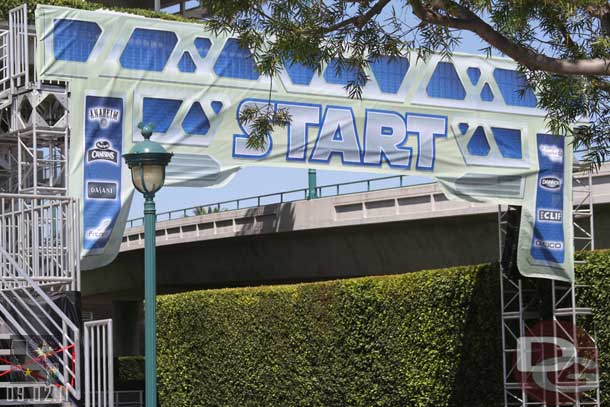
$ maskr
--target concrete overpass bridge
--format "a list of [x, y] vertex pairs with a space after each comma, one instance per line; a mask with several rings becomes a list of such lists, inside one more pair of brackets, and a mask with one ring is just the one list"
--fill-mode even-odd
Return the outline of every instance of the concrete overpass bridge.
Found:
[[[307, 189], [283, 192], [160, 213], [157, 225], [158, 284], [161, 293], [210, 287], [305, 281], [379, 274], [403, 273], [422, 269], [481, 263], [498, 259], [499, 238], [497, 225], [498, 207], [494, 205], [448, 200], [437, 183], [405, 186], [408, 177], [397, 176], [318, 187], [318, 199], [306, 200]], [[118, 258], [108, 267], [83, 272], [83, 295], [135, 295], [140, 292], [143, 283], [142, 262], [144, 239], [142, 218], [128, 222]], [[595, 237], [597, 248], [610, 247], [610, 164], [593, 176], [593, 200], [595, 207]]]
[[[307, 189], [289, 191], [161, 213], [157, 225], [157, 276], [159, 294], [204, 288], [300, 282], [361, 276], [400, 273], [424, 269], [473, 264], [499, 260], [498, 206], [494, 205], [447, 200], [437, 183], [406, 186], [407, 177], [396, 176], [350, 183], [318, 187], [318, 199], [306, 200]], [[144, 232], [141, 218], [128, 222], [119, 256], [111, 265], [100, 269], [83, 272], [82, 287], [85, 309], [96, 309], [96, 318], [113, 316], [117, 325], [132, 326], [141, 306], [143, 295], [143, 264]], [[610, 248], [610, 164], [593, 176], [593, 199], [595, 211], [595, 240], [597, 248]], [[135, 344], [117, 344], [120, 353], [133, 353]], [[125, 340], [135, 340], [127, 334]]]

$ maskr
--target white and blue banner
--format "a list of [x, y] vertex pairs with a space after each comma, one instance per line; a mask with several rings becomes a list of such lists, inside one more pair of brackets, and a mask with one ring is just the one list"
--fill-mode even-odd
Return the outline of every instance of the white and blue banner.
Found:
[[123, 125], [123, 98], [87, 96], [85, 100], [85, 111], [84, 158], [84, 170], [83, 231], [84, 231], [83, 248], [93, 253], [104, 249], [110, 238], [112, 230], [116, 223], [121, 209], [121, 188], [123, 164], [122, 159]]
[[[134, 188], [120, 156], [141, 139], [138, 123], [155, 123], [153, 139], [175, 154], [167, 169], [167, 185], [215, 186], [227, 181], [240, 167], [253, 166], [313, 168], [416, 175], [436, 178], [449, 198], [479, 203], [518, 205], [523, 207], [518, 257], [521, 274], [570, 281], [573, 277], [571, 170], [571, 146], [569, 140], [548, 133], [544, 111], [537, 107], [537, 97], [509, 59], [457, 54], [447, 61], [437, 54], [422, 62], [412, 51], [399, 58], [381, 57], [371, 61], [364, 73], [369, 78], [359, 100], [349, 98], [344, 87], [361, 74], [353, 67], [338, 68], [338, 61], [332, 60], [320, 71], [286, 60], [282, 72], [271, 79], [257, 73], [254, 55], [230, 35], [216, 35], [203, 24], [186, 24], [100, 10], [90, 11], [39, 5], [36, 11], [37, 49], [37, 72], [40, 79], [70, 82], [71, 173], [69, 191], [74, 196], [83, 196], [83, 270], [108, 264], [118, 253]], [[290, 112], [291, 124], [271, 131], [265, 149], [260, 151], [247, 148], [248, 126], [238, 122], [241, 111], [250, 106]]]
[[[521, 230], [519, 245], [522, 250], [530, 250], [530, 257], [518, 256], [518, 266], [520, 270], [534, 269], [538, 266], [542, 266], [548, 269], [557, 269], [568, 260], [567, 256], [573, 257], [572, 238], [571, 226], [572, 179], [571, 175], [572, 155], [566, 153], [566, 147], [570, 150], [565, 138], [544, 134], [536, 134], [538, 160], [540, 168], [536, 179], [535, 200], [535, 205], [532, 211], [530, 206], [524, 206], [522, 211]], [[530, 273], [532, 277], [545, 277], [545, 274]], [[569, 219], [564, 218], [569, 215]]]

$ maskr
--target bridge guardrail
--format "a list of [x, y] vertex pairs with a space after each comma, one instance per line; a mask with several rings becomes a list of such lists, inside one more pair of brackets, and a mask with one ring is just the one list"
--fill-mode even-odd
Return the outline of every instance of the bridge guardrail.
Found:
[[[302, 188], [273, 193], [205, 204], [163, 212], [157, 213], [157, 222], [186, 218], [203, 214], [202, 208], [209, 213], [254, 208], [272, 204], [278, 204], [303, 200], [307, 200], [309, 188]], [[316, 187], [316, 194], [318, 198], [324, 198], [349, 194], [385, 190], [419, 185], [434, 184], [434, 181], [409, 184], [405, 180], [414, 176], [396, 175], [342, 183], [324, 185]], [[142, 226], [144, 218], [138, 217], [127, 221], [127, 228]]]

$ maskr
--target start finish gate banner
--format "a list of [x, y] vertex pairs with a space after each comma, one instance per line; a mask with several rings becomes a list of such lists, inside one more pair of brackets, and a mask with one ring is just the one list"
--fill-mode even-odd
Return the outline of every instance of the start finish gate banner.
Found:
[[448, 197], [479, 203], [519, 205], [523, 207], [518, 256], [518, 267], [523, 275], [571, 281], [573, 274], [571, 155], [570, 141], [547, 133], [543, 111], [536, 108], [536, 96], [530, 91], [519, 93], [525, 84], [510, 60], [456, 54], [450, 62], [433, 55], [427, 62], [417, 62], [416, 56], [394, 59], [381, 58], [371, 64], [361, 101], [348, 98], [344, 86], [357, 74], [348, 68], [338, 72], [332, 60], [320, 76], [305, 66], [289, 63], [272, 84], [271, 103], [274, 109], [288, 109], [293, 119], [288, 127], [275, 129], [264, 152], [246, 148], [248, 130], [236, 120], [244, 107], [268, 103], [271, 79], [258, 75], [250, 50], [241, 48], [235, 38], [215, 36], [200, 24], [179, 23], [105, 11], [87, 11], [41, 5], [36, 9], [37, 51], [37, 71], [40, 79], [68, 81], [70, 88], [71, 163], [69, 193], [82, 199], [83, 268], [95, 268], [111, 262], [118, 251], [134, 189], [122, 157], [141, 137], [137, 126], [140, 122], [156, 124], [153, 139], [175, 154], [167, 171], [167, 185], [212, 186], [225, 182], [241, 167], [256, 165], [329, 169], [431, 176], [439, 181]]

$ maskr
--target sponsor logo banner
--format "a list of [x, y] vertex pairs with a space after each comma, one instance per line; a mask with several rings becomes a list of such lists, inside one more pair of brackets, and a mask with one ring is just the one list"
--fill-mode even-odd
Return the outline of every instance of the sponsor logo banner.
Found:
[[105, 247], [121, 209], [120, 195], [121, 191], [121, 173], [120, 152], [122, 148], [123, 129], [122, 120], [123, 99], [118, 98], [91, 96], [86, 96], [85, 101], [85, 148], [87, 159], [84, 165], [84, 187], [86, 192], [84, 201], [83, 214], [84, 235], [83, 248], [94, 252]]
[[565, 236], [563, 219], [564, 205], [563, 177], [564, 171], [564, 160], [558, 158], [558, 153], [564, 151], [565, 138], [544, 134], [537, 134], [538, 147], [538, 157], [540, 169], [538, 176], [538, 187], [536, 193], [536, 215], [531, 248], [531, 255], [535, 260], [556, 263], [563, 263], [565, 259]]

